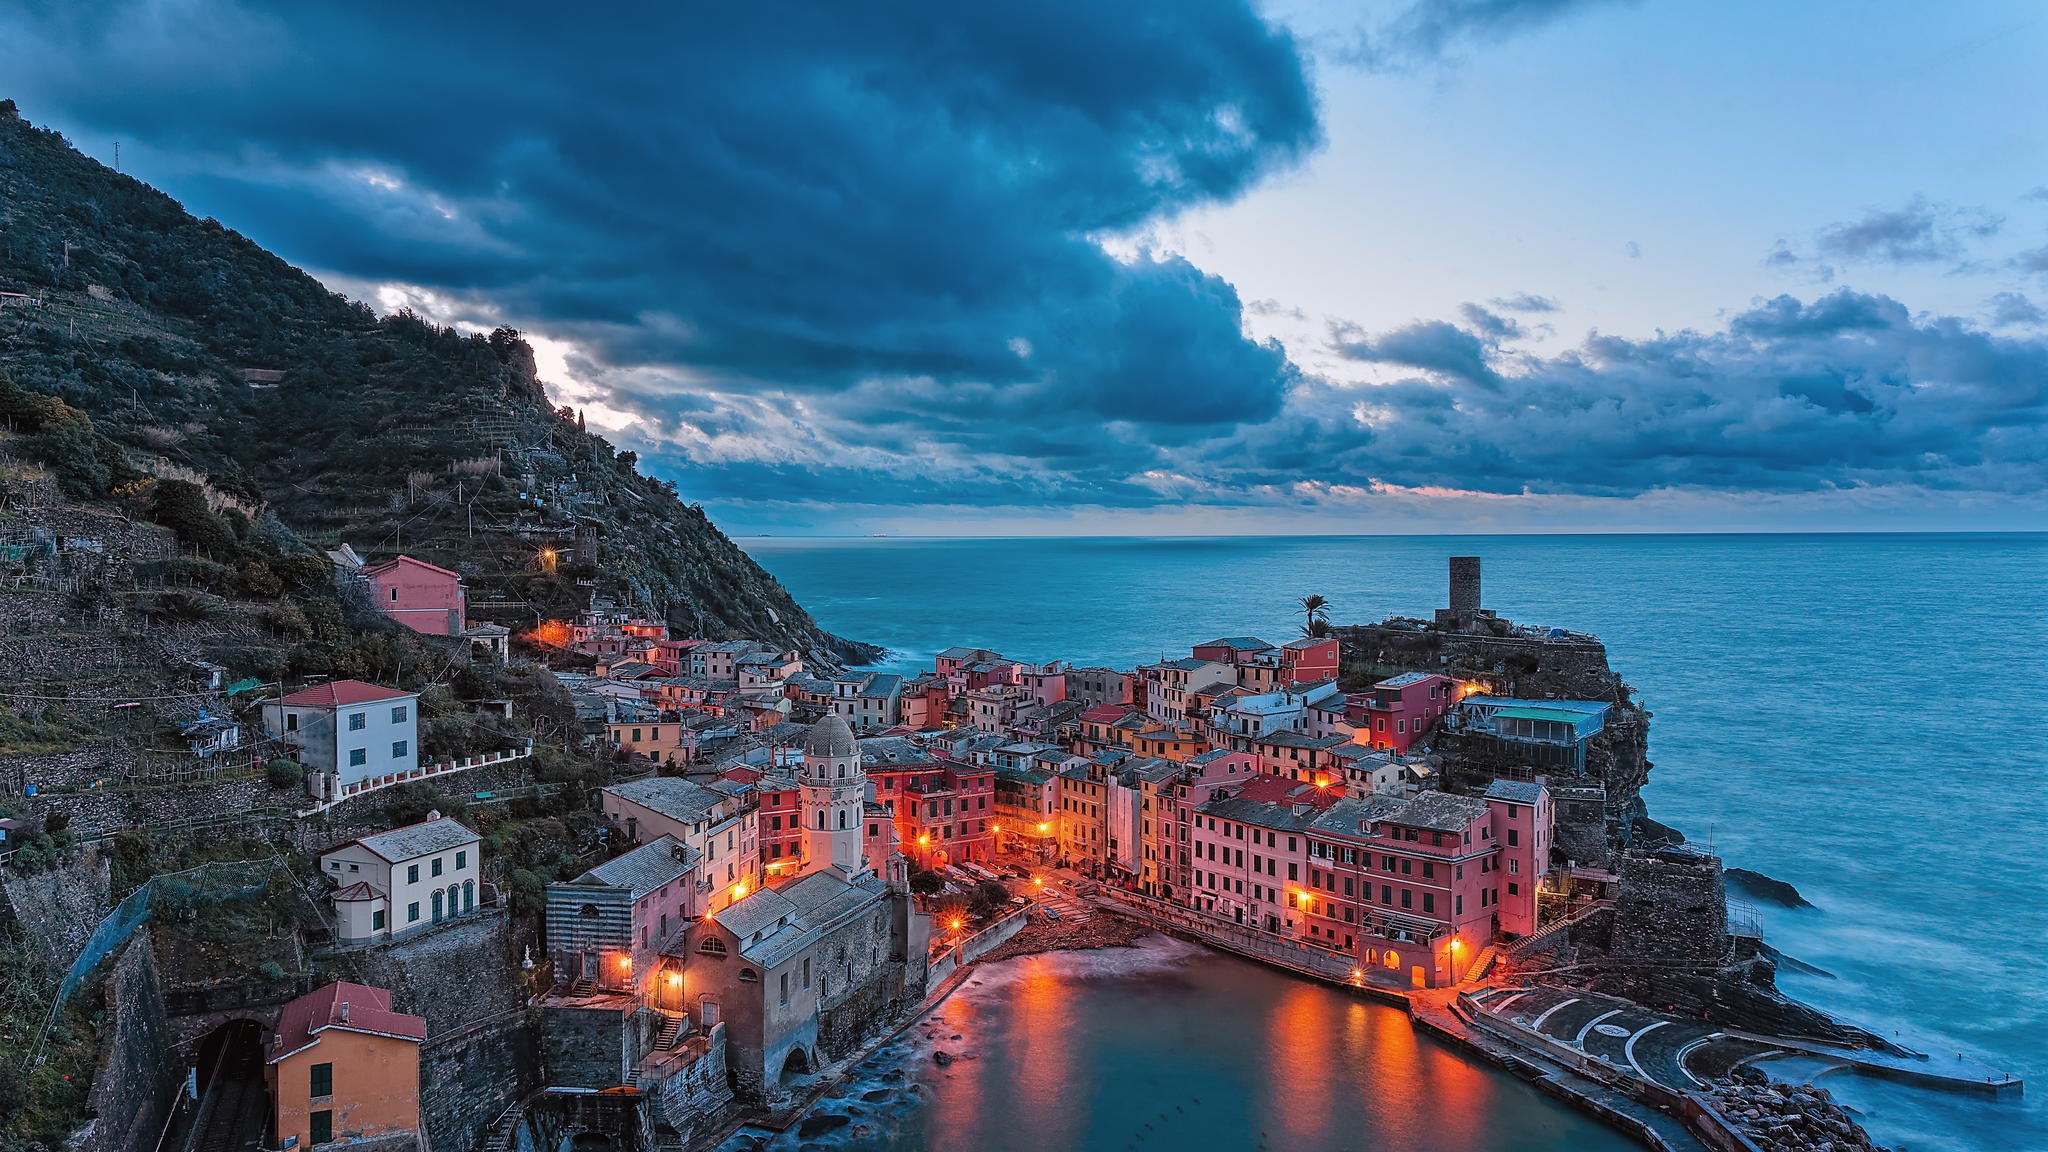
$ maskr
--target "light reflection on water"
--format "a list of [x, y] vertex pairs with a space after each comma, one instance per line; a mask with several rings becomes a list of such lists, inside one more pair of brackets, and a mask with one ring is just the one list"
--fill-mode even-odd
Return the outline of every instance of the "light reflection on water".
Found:
[[[1419, 1037], [1399, 1010], [1177, 941], [1153, 937], [1138, 948], [1028, 957], [983, 969], [924, 1022], [868, 1060], [812, 1113], [849, 1115], [853, 1123], [812, 1140], [817, 1146], [889, 1150], [1172, 1152], [1226, 1149], [1319, 1150], [1589, 1152], [1634, 1148], [1632, 1143], [1510, 1078]], [[806, 1144], [794, 1129], [768, 1143], [778, 1152]], [[949, 1066], [935, 1063], [935, 1050], [957, 1057]]]

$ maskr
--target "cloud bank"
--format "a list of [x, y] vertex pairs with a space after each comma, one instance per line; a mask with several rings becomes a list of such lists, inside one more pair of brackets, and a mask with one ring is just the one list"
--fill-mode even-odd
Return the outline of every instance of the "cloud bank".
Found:
[[[0, 14], [0, 64], [30, 116], [133, 140], [145, 175], [296, 261], [388, 300], [429, 301], [438, 319], [526, 327], [559, 352], [572, 399], [590, 405], [654, 470], [741, 523], [846, 528], [844, 510], [973, 512], [1279, 515], [1319, 511], [1338, 519], [1393, 507], [1498, 508], [1563, 501], [1784, 502], [1860, 493], [2038, 502], [2048, 485], [2040, 311], [2016, 293], [1991, 301], [1992, 329], [1852, 291], [1757, 301], [1716, 331], [1586, 339], [1552, 356], [1522, 351], [1526, 323], [1553, 322], [1557, 301], [1530, 291], [1379, 331], [1336, 321], [1328, 337], [1329, 378], [1303, 372], [1278, 343], [1248, 336], [1245, 318], [1298, 309], [1255, 300], [1180, 255], [1129, 250], [1133, 238], [1185, 211], [1227, 202], [1312, 155], [1321, 137], [1309, 71], [1296, 40], [1241, 0], [1170, 0], [1122, 5], [765, 4], [580, 10], [519, 2], [480, 17], [446, 6], [356, 2], [266, 6], [159, 0]], [[1432, 57], [1534, 28], [1594, 3], [1427, 0], [1400, 9], [1373, 43], [1406, 59]], [[1815, 234], [1814, 251], [1840, 262], [1949, 260], [1994, 222], [1918, 201]]]

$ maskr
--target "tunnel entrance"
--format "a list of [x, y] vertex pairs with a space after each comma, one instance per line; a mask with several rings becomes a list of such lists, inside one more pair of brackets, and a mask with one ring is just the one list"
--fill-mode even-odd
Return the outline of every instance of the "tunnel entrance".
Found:
[[238, 1019], [221, 1024], [201, 1041], [194, 1069], [198, 1094], [185, 1141], [176, 1146], [188, 1152], [241, 1152], [266, 1145], [271, 1109], [263, 1074], [263, 1026], [252, 1020]]

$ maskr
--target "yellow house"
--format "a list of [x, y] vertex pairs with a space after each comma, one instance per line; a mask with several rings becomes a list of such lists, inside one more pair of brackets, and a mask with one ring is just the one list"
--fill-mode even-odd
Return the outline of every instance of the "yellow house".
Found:
[[278, 1149], [305, 1149], [342, 1141], [419, 1133], [419, 1049], [427, 1031], [424, 1018], [393, 1011], [388, 990], [339, 981], [294, 1000], [285, 1007], [266, 1056], [266, 1081], [273, 1104], [273, 1133]]

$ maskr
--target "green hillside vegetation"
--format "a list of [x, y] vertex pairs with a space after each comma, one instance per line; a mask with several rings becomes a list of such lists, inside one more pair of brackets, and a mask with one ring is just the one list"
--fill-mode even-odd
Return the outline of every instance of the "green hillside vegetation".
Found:
[[[163, 523], [235, 594], [292, 584], [295, 552], [347, 542], [371, 558], [402, 551], [463, 573], [480, 616], [516, 627], [572, 612], [599, 594], [664, 614], [684, 632], [783, 640], [822, 664], [873, 658], [877, 650], [824, 633], [778, 584], [668, 484], [636, 474], [636, 459], [583, 430], [575, 412], [549, 403], [527, 344], [511, 329], [463, 335], [405, 312], [384, 316], [340, 296], [216, 221], [195, 219], [168, 196], [77, 153], [57, 133], [33, 127], [0, 101], [0, 291], [27, 293], [41, 304], [0, 309], [0, 362], [13, 381], [0, 387], [0, 420], [74, 497], [119, 497], [149, 487], [145, 513]], [[256, 388], [244, 382], [244, 369], [283, 375]]]

